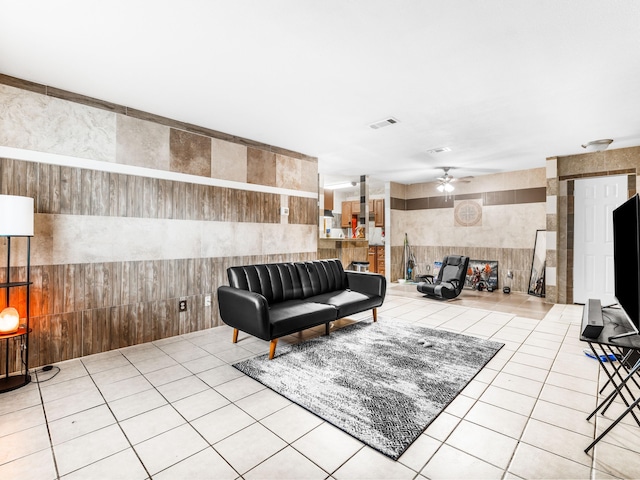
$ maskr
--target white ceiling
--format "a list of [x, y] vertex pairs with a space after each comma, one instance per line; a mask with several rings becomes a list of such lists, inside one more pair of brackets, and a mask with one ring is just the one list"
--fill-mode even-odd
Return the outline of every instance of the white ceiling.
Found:
[[[580, 144], [602, 138], [614, 138], [613, 148], [640, 145], [640, 2], [633, 0], [228, 0], [117, 0], [97, 2], [82, 0], [0, 0], [0, 73], [10, 75], [318, 157], [321, 174], [355, 177], [365, 173], [375, 179], [409, 183], [429, 181], [442, 174], [438, 167], [452, 166], [454, 177], [543, 167], [546, 157], [584, 152]], [[367, 125], [392, 115], [401, 123], [374, 131]], [[447, 146], [451, 152], [430, 155], [427, 150]]]

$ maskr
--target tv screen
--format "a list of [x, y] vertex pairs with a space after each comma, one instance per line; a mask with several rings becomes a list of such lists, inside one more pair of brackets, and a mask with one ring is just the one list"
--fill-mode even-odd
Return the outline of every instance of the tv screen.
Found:
[[619, 304], [636, 328], [640, 330], [640, 197], [636, 194], [613, 211], [614, 272], [614, 280], [615, 296]]

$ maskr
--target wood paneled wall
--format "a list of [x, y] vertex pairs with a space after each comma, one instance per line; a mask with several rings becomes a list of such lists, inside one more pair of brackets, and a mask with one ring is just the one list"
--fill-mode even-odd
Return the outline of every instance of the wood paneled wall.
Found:
[[[411, 249], [416, 259], [417, 264], [416, 269], [417, 274], [432, 274], [434, 261], [442, 261], [444, 256], [452, 254], [469, 256], [472, 260], [493, 260], [498, 261], [498, 284], [500, 289], [505, 285], [507, 270], [511, 270], [514, 275], [511, 284], [512, 291], [527, 293], [528, 289], [533, 257], [533, 249], [503, 248], [468, 247], [442, 246], [412, 246]], [[392, 264], [390, 281], [396, 281], [400, 278], [404, 278], [404, 247], [394, 246], [391, 250], [391, 260]], [[427, 272], [427, 265], [431, 267]]]
[[[312, 260], [316, 253], [298, 253], [209, 258], [167, 259], [47, 265], [32, 265], [30, 360], [30, 368], [159, 339], [220, 325], [216, 292], [218, 286], [227, 283], [226, 270], [229, 266], [242, 264]], [[106, 216], [232, 222], [280, 223], [281, 195], [106, 172], [8, 159], [0, 159], [0, 194], [33, 196], [38, 214]], [[289, 224], [317, 225], [317, 199], [289, 196]], [[25, 267], [14, 267], [11, 273], [12, 278], [24, 278]], [[12, 371], [16, 371], [20, 356], [11, 348]], [[187, 312], [178, 312], [178, 301], [187, 299]], [[4, 370], [4, 342], [0, 347], [0, 369]], [[6, 256], [6, 240], [0, 239], [0, 255]], [[212, 295], [212, 306], [204, 307], [204, 295]], [[23, 299], [13, 296], [10, 303], [23, 303]], [[6, 269], [0, 269], [0, 278], [6, 278]], [[5, 300], [3, 295], [0, 304], [4, 307]]]
[[[266, 223], [280, 223], [280, 194], [268, 193], [145, 177], [9, 159], [0, 159], [0, 194], [29, 196], [35, 199], [36, 213], [173, 219], [186, 220]], [[290, 214], [288, 224], [316, 225], [317, 221], [317, 202], [315, 198], [289, 197]]]

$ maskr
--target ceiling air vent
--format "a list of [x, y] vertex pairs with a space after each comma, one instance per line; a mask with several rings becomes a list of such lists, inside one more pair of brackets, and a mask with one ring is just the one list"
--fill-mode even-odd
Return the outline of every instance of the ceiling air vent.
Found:
[[395, 124], [400, 122], [398, 120], [392, 117], [389, 117], [389, 118], [379, 121], [373, 123], [368, 126], [373, 129], [377, 129], [381, 128]]
[[442, 147], [440, 148], [431, 149], [426, 152], [430, 154], [435, 154], [440, 153], [447, 152], [451, 151], [451, 148], [447, 147]]

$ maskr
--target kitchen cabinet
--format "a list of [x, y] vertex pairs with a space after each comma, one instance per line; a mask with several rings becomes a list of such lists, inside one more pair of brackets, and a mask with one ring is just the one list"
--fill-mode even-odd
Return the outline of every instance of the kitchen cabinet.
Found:
[[343, 228], [347, 228], [351, 227], [351, 219], [353, 214], [352, 209], [352, 202], [342, 202], [342, 206], [341, 227]]
[[384, 245], [370, 245], [368, 251], [369, 271], [374, 273], [378, 273], [385, 276], [385, 249]]
[[373, 199], [373, 209], [375, 221], [375, 227], [384, 227], [385, 220], [384, 217], [384, 199]]
[[[341, 228], [347, 228], [351, 226], [351, 217], [360, 213], [360, 201], [346, 201], [342, 202], [342, 213]], [[373, 199], [369, 201], [369, 213], [374, 215], [374, 222], [376, 227], [384, 227], [384, 199]]]
[[331, 211], [334, 209], [334, 191], [329, 189], [324, 189], [324, 210], [328, 210]]

